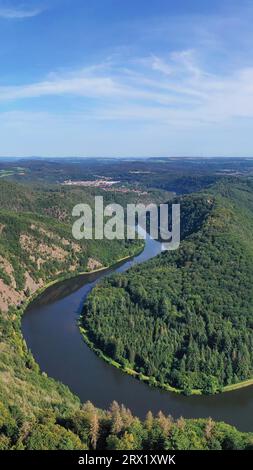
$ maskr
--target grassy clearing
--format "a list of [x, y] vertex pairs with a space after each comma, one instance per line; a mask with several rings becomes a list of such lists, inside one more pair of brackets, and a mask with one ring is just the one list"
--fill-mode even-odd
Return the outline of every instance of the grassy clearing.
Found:
[[224, 387], [223, 391], [226, 392], [232, 391], [247, 387], [253, 385], [253, 378], [240, 382], [236, 383], [237, 384], [232, 384]]
[[20, 167], [16, 167], [16, 168], [8, 170], [9, 169], [4, 169], [0, 170], [0, 178], [2, 178], [15, 175], [23, 175], [25, 171], [26, 170]]

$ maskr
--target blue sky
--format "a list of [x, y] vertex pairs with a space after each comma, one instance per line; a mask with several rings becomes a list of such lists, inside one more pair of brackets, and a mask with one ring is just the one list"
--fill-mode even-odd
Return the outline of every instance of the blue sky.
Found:
[[109, 0], [0, 0], [0, 155], [91, 156], [145, 156], [196, 155], [253, 156], [253, 0], [235, 0]]

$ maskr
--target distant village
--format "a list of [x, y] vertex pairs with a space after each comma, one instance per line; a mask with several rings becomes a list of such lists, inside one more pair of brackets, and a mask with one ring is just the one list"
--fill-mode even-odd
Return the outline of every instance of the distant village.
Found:
[[113, 186], [120, 183], [120, 181], [118, 180], [113, 180], [109, 178], [99, 178], [101, 179], [91, 180], [65, 180], [62, 184], [66, 186], [77, 186], [88, 187], [99, 188], [105, 191], [112, 191], [120, 193], [135, 193], [138, 195], [148, 195], [147, 191], [142, 191], [138, 189], [131, 188], [123, 186], [119, 187], [115, 187]]

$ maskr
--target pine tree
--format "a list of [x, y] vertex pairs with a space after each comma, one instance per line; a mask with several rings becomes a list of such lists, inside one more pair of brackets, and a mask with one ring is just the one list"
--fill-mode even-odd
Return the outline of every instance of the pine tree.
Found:
[[89, 434], [92, 447], [95, 451], [96, 448], [99, 435], [99, 420], [97, 412], [94, 412], [91, 417], [90, 422], [90, 427]]
[[123, 421], [121, 417], [121, 412], [119, 404], [115, 401], [114, 400], [111, 406], [111, 410], [112, 426], [112, 432], [116, 434], [120, 433], [123, 428]]
[[208, 441], [212, 436], [215, 425], [214, 421], [211, 419], [213, 418], [209, 418], [206, 423], [205, 430], [205, 436]]
[[185, 428], [186, 423], [184, 418], [182, 417], [180, 417], [177, 421], [177, 425], [178, 429], [182, 430], [186, 429]]
[[146, 416], [145, 425], [148, 431], [151, 431], [153, 425], [154, 419], [153, 415], [151, 411], [148, 411], [148, 412]]
[[163, 432], [165, 437], [167, 437], [168, 436], [171, 429], [172, 425], [173, 424], [171, 419], [169, 418], [171, 417], [167, 417], [160, 411], [159, 411], [157, 419], [161, 429]]

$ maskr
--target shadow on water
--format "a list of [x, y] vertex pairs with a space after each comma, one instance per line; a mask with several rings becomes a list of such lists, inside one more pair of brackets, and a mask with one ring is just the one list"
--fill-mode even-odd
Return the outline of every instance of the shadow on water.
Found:
[[187, 397], [154, 389], [127, 375], [98, 358], [83, 341], [77, 325], [77, 320], [86, 297], [96, 283], [113, 272], [124, 272], [135, 264], [144, 262], [160, 253], [162, 244], [147, 237], [145, 247], [142, 253], [133, 259], [120, 263], [107, 270], [94, 273], [81, 275], [58, 283], [49, 287], [29, 306], [22, 319], [22, 329], [24, 337], [42, 371], [65, 384], [84, 401], [90, 400], [98, 407], [106, 408], [114, 400], [124, 404], [140, 417], [144, 417], [148, 410], [155, 413], [161, 410], [176, 417], [183, 416], [187, 418], [210, 417], [232, 424], [244, 431], [253, 431], [252, 419], [253, 413], [253, 387], [213, 396], [195, 396]]

